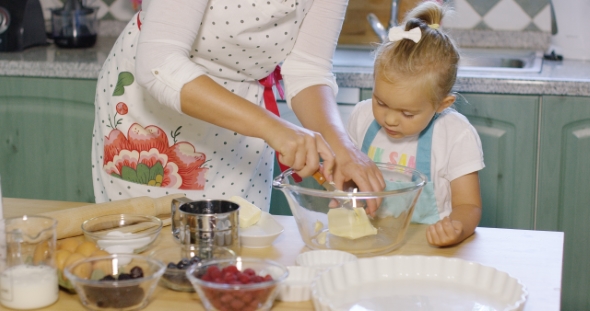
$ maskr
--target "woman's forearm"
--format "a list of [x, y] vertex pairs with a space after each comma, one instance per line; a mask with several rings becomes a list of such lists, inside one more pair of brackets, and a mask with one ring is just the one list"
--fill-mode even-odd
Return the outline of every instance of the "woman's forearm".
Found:
[[228, 91], [210, 78], [203, 75], [185, 84], [180, 93], [181, 101], [181, 108], [184, 113], [193, 117], [207, 122], [236, 132], [243, 135], [265, 139], [270, 128], [280, 126], [284, 122], [270, 112]]
[[321, 133], [324, 138], [337, 155], [340, 151], [344, 152], [349, 148], [353, 147], [352, 143], [348, 137], [342, 122], [332, 90], [329, 86], [323, 85], [315, 85], [307, 88], [298, 93], [292, 100], [292, 104], [293, 110], [301, 123], [306, 128]]

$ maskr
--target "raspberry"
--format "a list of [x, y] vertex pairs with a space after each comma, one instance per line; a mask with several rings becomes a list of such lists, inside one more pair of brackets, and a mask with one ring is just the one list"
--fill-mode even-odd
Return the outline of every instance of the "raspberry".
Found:
[[[205, 294], [213, 306], [219, 310], [238, 311], [256, 310], [260, 304], [267, 300], [268, 297], [275, 287], [255, 290], [251, 289], [229, 290], [206, 289]], [[273, 279], [271, 275], [267, 274], [263, 276], [257, 275], [254, 269], [247, 268], [241, 273], [235, 265], [230, 265], [220, 270], [217, 266], [210, 266], [201, 278], [204, 281], [215, 282], [215, 283], [236, 285], [265, 282]]]

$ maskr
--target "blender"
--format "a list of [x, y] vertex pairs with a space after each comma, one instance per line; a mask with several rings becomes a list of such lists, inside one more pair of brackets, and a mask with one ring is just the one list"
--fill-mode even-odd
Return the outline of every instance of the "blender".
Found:
[[83, 5], [82, 0], [66, 0], [63, 7], [51, 10], [52, 30], [52, 34], [54, 42], [58, 47], [73, 48], [80, 48], [91, 47], [96, 43], [97, 35], [97, 15], [98, 7], [88, 7]]

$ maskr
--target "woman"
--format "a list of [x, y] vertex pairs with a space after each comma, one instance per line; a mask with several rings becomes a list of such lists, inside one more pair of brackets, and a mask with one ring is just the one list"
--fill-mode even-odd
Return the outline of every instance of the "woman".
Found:
[[[131, 20], [116, 42], [99, 75], [95, 104], [96, 114], [93, 143], [93, 173], [96, 202], [146, 195], [155, 197], [180, 192], [192, 199], [223, 198], [239, 195], [268, 212], [270, 200], [274, 150], [278, 151], [280, 163], [295, 169], [300, 176], [309, 176], [318, 170], [321, 157], [325, 175], [339, 186], [352, 179], [362, 191], [383, 190], [384, 182], [376, 166], [354, 146], [348, 137], [339, 117], [335, 101], [336, 87], [331, 61], [346, 9], [347, 0], [153, 0]], [[286, 99], [305, 128], [298, 127], [281, 119], [265, 108], [274, 109], [269, 85], [279, 80], [279, 63], [286, 90]]]

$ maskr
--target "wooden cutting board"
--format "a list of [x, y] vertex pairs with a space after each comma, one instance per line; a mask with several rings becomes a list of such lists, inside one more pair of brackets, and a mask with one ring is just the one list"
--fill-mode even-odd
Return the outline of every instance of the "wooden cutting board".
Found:
[[[338, 42], [339, 44], [354, 45], [365, 45], [379, 42], [379, 39], [372, 29], [367, 20], [367, 14], [374, 13], [386, 28], [390, 19], [390, 13], [392, 0], [349, 0], [349, 2], [344, 22]], [[402, 21], [406, 13], [423, 0], [399, 0], [398, 13], [398, 21]]]

